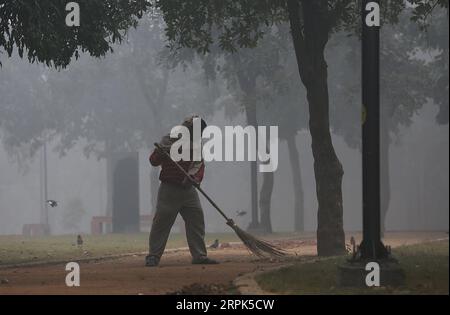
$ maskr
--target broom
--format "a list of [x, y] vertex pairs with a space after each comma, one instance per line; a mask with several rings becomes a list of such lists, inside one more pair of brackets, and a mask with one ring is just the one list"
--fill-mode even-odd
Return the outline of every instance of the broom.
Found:
[[155, 147], [165, 154], [178, 168], [190, 181], [195, 188], [200, 192], [221, 215], [226, 221], [226, 224], [230, 226], [241, 240], [250, 252], [261, 258], [267, 256], [278, 257], [282, 257], [288, 254], [285, 251], [270, 243], [264, 240], [260, 240], [238, 227], [236, 223], [230, 218], [225, 215], [225, 214], [218, 206], [205, 192], [195, 180], [182, 168], [180, 164], [173, 160], [168, 152], [161, 147], [158, 143], [154, 143]]

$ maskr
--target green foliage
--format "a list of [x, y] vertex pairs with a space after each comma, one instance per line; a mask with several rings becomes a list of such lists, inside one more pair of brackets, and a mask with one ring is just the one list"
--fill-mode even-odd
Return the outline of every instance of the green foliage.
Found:
[[[285, 0], [252, 0], [240, 1], [226, 0], [220, 1], [198, 0], [157, 0], [154, 5], [162, 14], [167, 25], [166, 34], [170, 42], [170, 47], [175, 50], [183, 48], [192, 48], [201, 53], [209, 52], [212, 44], [216, 43], [223, 51], [234, 52], [239, 48], [252, 48], [256, 47], [267, 31], [269, 26], [276, 25], [288, 21], [287, 5]], [[353, 33], [359, 33], [361, 17], [360, 1], [354, 0], [320, 0], [320, 6], [327, 21], [330, 32], [336, 32], [344, 29]], [[384, 22], [395, 23], [398, 15], [405, 7], [405, 2], [396, 0], [383, 1], [381, 5]]]
[[[277, 74], [284, 71], [291, 80], [299, 77], [289, 74], [289, 70], [295, 69], [295, 62], [284, 68], [279, 62], [282, 52], [286, 58], [286, 49], [293, 49], [290, 37], [290, 30], [285, 26], [288, 19], [286, 1], [194, 1], [160, 0], [155, 2], [155, 7], [160, 9], [166, 23], [166, 34], [169, 40], [169, 47], [182, 58], [191, 57], [193, 48], [198, 53], [207, 55], [210, 62], [206, 65], [211, 77], [215, 76], [217, 67], [232, 89], [236, 91], [243, 88], [237, 77], [252, 78], [273, 90], [269, 93], [262, 88], [254, 92], [253, 101], [270, 106], [279, 105], [271, 113], [283, 113], [279, 102], [273, 101], [281, 86]], [[328, 58], [330, 62], [345, 62], [349, 64], [349, 70], [342, 73], [330, 73], [331, 82], [340, 82], [330, 87], [331, 98], [332, 122], [335, 131], [342, 133], [352, 146], [359, 146], [360, 123], [359, 66], [354, 64], [360, 60], [358, 43], [353, 42], [353, 47], [343, 48], [350, 42], [345, 38], [345, 34], [359, 35], [361, 19], [360, 1], [351, 0], [331, 1], [322, 0], [319, 6], [324, 12], [329, 29], [331, 41], [337, 38], [340, 43], [329, 52]], [[409, 55], [414, 48], [414, 40], [421, 36], [416, 32], [416, 38], [406, 37], [397, 31], [396, 35], [400, 35], [400, 40], [389, 38], [389, 45], [383, 53], [384, 62], [383, 89], [390, 90], [383, 102], [395, 102], [401, 98], [402, 104], [389, 104], [389, 108], [396, 107], [394, 121], [391, 128], [395, 129], [401, 124], [407, 125], [415, 111], [425, 103], [425, 98], [431, 95], [425, 90], [428, 86], [420, 82], [426, 71], [423, 62], [411, 59]], [[396, 24], [402, 15], [402, 23], [412, 27], [407, 19], [429, 22], [428, 17], [438, 6], [447, 7], [448, 1], [440, 1], [412, 0], [409, 4], [403, 1], [392, 0], [381, 3], [383, 25]], [[219, 69], [215, 63], [218, 55], [224, 55], [224, 63]], [[347, 48], [351, 48], [346, 57], [339, 59], [339, 50], [344, 49], [347, 53]], [[411, 6], [415, 6], [414, 10], [408, 9], [409, 16], [400, 14]], [[348, 124], [349, 117], [353, 117], [356, 124]], [[278, 34], [273, 34], [274, 29], [282, 29]], [[296, 106], [289, 106], [289, 110], [293, 110]], [[412, 88], [407, 88], [407, 84], [412, 84]], [[348, 113], [355, 113], [355, 118]], [[287, 103], [286, 97], [282, 102]], [[440, 82], [447, 82], [445, 78]], [[190, 55], [185, 52], [190, 50]], [[307, 114], [302, 110], [302, 115]]]
[[138, 20], [148, 8], [149, 4], [147, 0], [84, 0], [76, 1], [80, 4], [81, 18], [80, 27], [66, 27], [65, 20], [66, 13], [65, 8], [68, 1], [62, 0], [6, 1], [0, 1], [0, 53], [3, 49], [10, 57], [16, 47], [19, 57], [26, 56], [30, 62], [38, 62], [59, 68], [67, 66], [73, 57], [78, 58], [81, 53], [86, 52], [95, 57], [104, 56], [107, 52], [112, 50], [111, 44], [121, 41], [128, 28], [136, 25]]
[[439, 106], [440, 110], [435, 120], [440, 124], [448, 124], [449, 120], [449, 49], [448, 6], [446, 10], [442, 10], [435, 9], [432, 20], [430, 22], [427, 26], [426, 31], [421, 33], [421, 41], [426, 44], [431, 55], [435, 55], [433, 59], [427, 66], [431, 69], [431, 77], [429, 83], [432, 88], [433, 102]]
[[[2, 139], [4, 146], [11, 155], [21, 160], [25, 160], [29, 157], [33, 155], [43, 142], [42, 133], [45, 127], [51, 128], [54, 123], [43, 109], [49, 100], [48, 89], [45, 79], [47, 73], [41, 68], [36, 65], [31, 66], [23, 62], [19, 62], [15, 57], [16, 63], [8, 62], [0, 69], [0, 93], [1, 97], [0, 110], [0, 123]], [[22, 86], [22, 90], [17, 88]]]
[[413, 5], [414, 8], [413, 13], [412, 20], [418, 23], [422, 29], [426, 29], [430, 23], [430, 19], [431, 19], [434, 11], [438, 8], [443, 8], [447, 9], [447, 14], [448, 12], [449, 4], [449, 0], [408, 0], [409, 3]]
[[[80, 0], [81, 16], [81, 27], [66, 27], [65, 22], [65, 10], [66, 0], [35, 0], [31, 1], [0, 1], [0, 46], [10, 57], [15, 49], [22, 58], [25, 54], [30, 62], [40, 62], [57, 67], [66, 67], [73, 57], [78, 58], [81, 52], [87, 52], [96, 57], [104, 56], [108, 51], [112, 51], [112, 43], [121, 42], [128, 28], [137, 26], [137, 22], [152, 5], [161, 12], [167, 25], [166, 34], [170, 42], [170, 47], [177, 49], [182, 47], [193, 48], [203, 53], [208, 52], [211, 44], [218, 41], [221, 50], [234, 52], [239, 47], [254, 48], [263, 36], [267, 27], [287, 20], [286, 0], [250, 0], [240, 1], [226, 0], [220, 1], [198, 0], [157, 0], [152, 2], [145, 0]], [[337, 31], [343, 28], [357, 30], [360, 19], [359, 1], [351, 0], [323, 1], [326, 5], [330, 29]], [[431, 14], [436, 7], [448, 8], [448, 0], [408, 0], [414, 7], [413, 19], [425, 26]], [[405, 6], [405, 2], [392, 0], [382, 2], [383, 15], [386, 20], [395, 22], [398, 14]]]
[[236, 47], [255, 47], [262, 34], [261, 25], [267, 26], [279, 21], [286, 19], [285, 6], [285, 0], [261, 0], [257, 1], [251, 0], [237, 1], [227, 0], [223, 1], [193, 0], [184, 1], [178, 0], [172, 1], [156, 0], [155, 5], [162, 13], [167, 26], [166, 34], [171, 42], [171, 47], [176, 49], [182, 47], [193, 48], [202, 53], [208, 52], [210, 44], [217, 41], [221, 49], [228, 51], [235, 51]]

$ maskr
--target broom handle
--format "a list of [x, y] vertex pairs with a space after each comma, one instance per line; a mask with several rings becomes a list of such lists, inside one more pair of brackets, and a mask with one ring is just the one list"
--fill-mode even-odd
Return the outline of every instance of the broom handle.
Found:
[[178, 168], [190, 181], [193, 185], [211, 204], [225, 219], [227, 223], [233, 221], [225, 215], [225, 214], [218, 206], [206, 193], [199, 185], [198, 183], [193, 180], [186, 170], [183, 169], [179, 163], [173, 160], [168, 152], [161, 147], [158, 143], [154, 143], [155, 147], [164, 153]]

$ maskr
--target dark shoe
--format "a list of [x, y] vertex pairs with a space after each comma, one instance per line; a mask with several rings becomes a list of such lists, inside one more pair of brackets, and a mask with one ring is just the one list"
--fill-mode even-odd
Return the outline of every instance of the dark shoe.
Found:
[[145, 259], [145, 266], [150, 267], [154, 267], [158, 266], [159, 262], [159, 258], [157, 256], [151, 255], [147, 255]]
[[198, 257], [200, 258], [195, 258], [192, 260], [192, 264], [219, 264], [219, 262], [215, 260], [211, 259], [207, 257]]

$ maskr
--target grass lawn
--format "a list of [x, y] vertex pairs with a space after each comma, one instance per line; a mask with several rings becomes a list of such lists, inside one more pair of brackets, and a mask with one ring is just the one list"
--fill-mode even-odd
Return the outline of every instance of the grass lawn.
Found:
[[255, 279], [263, 289], [267, 291], [282, 294], [449, 294], [449, 241], [439, 241], [437, 242], [399, 247], [393, 250], [394, 257], [398, 259], [406, 275], [406, 284], [398, 288], [381, 287], [377, 288], [339, 288], [336, 284], [337, 266], [345, 261], [346, 257], [335, 257], [314, 262], [297, 263], [290, 267], [260, 275]]
[[[118, 254], [140, 252], [144, 252], [148, 250], [148, 233], [142, 233], [138, 234], [111, 234], [95, 236], [89, 235], [83, 235], [84, 244], [82, 250], [74, 245], [76, 242], [76, 235], [71, 235], [42, 237], [0, 236], [0, 265], [32, 262], [64, 260], [95, 257]], [[216, 238], [223, 242], [228, 242], [239, 241], [235, 234], [227, 233], [221, 234], [206, 234], [206, 243], [211, 244]], [[184, 234], [171, 234], [166, 248], [174, 248], [187, 246], [186, 240]]]

